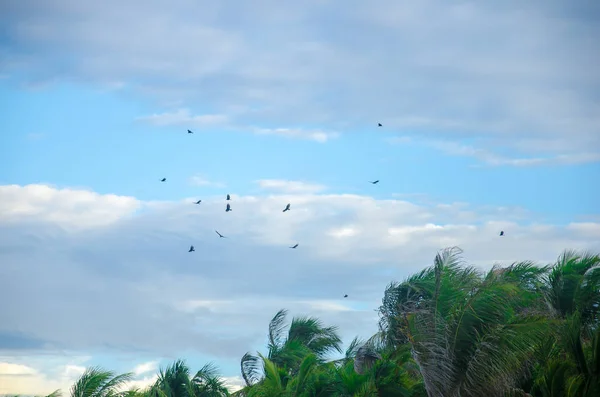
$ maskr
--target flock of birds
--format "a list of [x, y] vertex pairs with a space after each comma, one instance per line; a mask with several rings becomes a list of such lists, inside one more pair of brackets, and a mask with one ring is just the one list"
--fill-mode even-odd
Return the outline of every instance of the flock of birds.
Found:
[[[233, 210], [232, 209], [230, 203], [226, 203], [225, 212], [229, 212]], [[283, 210], [284, 213], [291, 210], [291, 205], [292, 204], [288, 203]], [[222, 235], [219, 231], [215, 230], [215, 232], [219, 238], [226, 238], [226, 236]], [[374, 185], [377, 184], [381, 181], [379, 179], [372, 181], [368, 182]], [[193, 244], [189, 248], [188, 252], [195, 252], [195, 248]], [[291, 249], [295, 249], [299, 247], [299, 242], [294, 245], [289, 247]], [[226, 196], [226, 201], [231, 201], [231, 197], [229, 193]], [[195, 202], [196, 206], [197, 205], [201, 204], [202, 200], [200, 199]], [[168, 178], [164, 177], [159, 181], [166, 182]], [[504, 231], [500, 231], [499, 235], [504, 237]], [[189, 134], [193, 134], [193, 131], [188, 129], [187, 132]], [[382, 127], [382, 123], [378, 123], [378, 127]], [[346, 298], [349, 296], [345, 293], [344, 298]]]

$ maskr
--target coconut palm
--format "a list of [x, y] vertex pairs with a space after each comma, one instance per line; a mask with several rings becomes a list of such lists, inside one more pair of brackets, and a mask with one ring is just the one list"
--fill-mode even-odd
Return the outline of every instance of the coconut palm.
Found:
[[600, 255], [585, 252], [581, 253], [571, 250], [566, 250], [559, 257], [548, 277], [547, 299], [550, 305], [557, 315], [564, 318], [576, 312], [580, 313], [582, 325], [588, 331], [599, 325], [600, 299]]
[[[266, 359], [280, 369], [284, 371], [290, 376], [297, 375], [302, 363], [309, 355], [314, 354], [317, 362], [322, 363], [330, 352], [336, 351], [341, 353], [341, 340], [337, 333], [337, 327], [324, 327], [319, 319], [308, 317], [294, 317], [288, 327], [285, 321], [288, 310], [282, 309], [270, 320], [268, 336], [268, 353]], [[241, 359], [241, 373], [248, 387], [255, 384], [266, 376], [265, 369], [265, 361], [258, 356], [247, 353]], [[287, 327], [287, 336], [285, 331]]]
[[116, 375], [113, 372], [104, 370], [99, 367], [90, 367], [81, 375], [71, 388], [70, 393], [70, 397], [112, 397], [120, 395], [120, 388], [133, 377], [131, 373]]
[[217, 397], [228, 396], [229, 393], [223, 382], [218, 375], [218, 369], [211, 363], [207, 364], [198, 371], [195, 376], [191, 377], [189, 368], [184, 360], [177, 360], [166, 368], [160, 370], [158, 378], [154, 384], [146, 391], [147, 397]]
[[[456, 248], [449, 248], [438, 253], [431, 268], [427, 269], [397, 286], [395, 291], [386, 291], [386, 295], [391, 295], [399, 308], [383, 307], [383, 316], [393, 313], [397, 318], [387, 318], [381, 327], [394, 336], [386, 339], [397, 343], [399, 339], [396, 335], [406, 338], [412, 347], [412, 354], [420, 369], [428, 396], [501, 396], [512, 387], [522, 367], [521, 363], [531, 356], [536, 345], [547, 332], [547, 324], [542, 317], [522, 313], [528, 305], [539, 305], [538, 295], [528, 293], [538, 285], [538, 278], [545, 271], [529, 263], [520, 263], [503, 270], [495, 267], [485, 275], [473, 267], [464, 265], [460, 257], [461, 251]], [[391, 325], [400, 327], [400, 330], [388, 329]]]
[[546, 343], [538, 358], [538, 363], [534, 371], [531, 392], [534, 396], [551, 397], [555, 396], [580, 397], [600, 395], [600, 334], [599, 320], [600, 290], [600, 256], [568, 250], [560, 255], [547, 278], [546, 297], [552, 313], [560, 322], [552, 339]]

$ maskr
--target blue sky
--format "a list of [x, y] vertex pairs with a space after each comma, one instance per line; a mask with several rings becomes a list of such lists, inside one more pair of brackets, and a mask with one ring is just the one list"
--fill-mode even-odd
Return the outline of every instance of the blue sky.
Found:
[[[238, 194], [252, 193], [256, 179], [305, 180], [325, 185], [333, 192], [367, 194], [383, 199], [395, 194], [423, 193], [445, 201], [462, 201], [477, 204], [520, 206], [537, 210], [562, 223], [574, 217], [592, 214], [597, 208], [593, 180], [600, 170], [600, 162], [568, 165], [513, 167], [481, 165], [475, 158], [444, 154], [437, 149], [416, 144], [390, 144], [390, 138], [419, 136], [409, 129], [377, 128], [376, 124], [345, 130], [341, 136], [325, 143], [281, 137], [261, 136], [218, 128], [188, 136], [186, 126], [154, 126], [139, 122], [136, 118], [156, 111], [144, 100], [133, 101], [125, 94], [66, 84], [31, 90], [23, 89], [17, 81], [5, 77], [0, 86], [2, 107], [9, 110], [3, 122], [6, 130], [7, 156], [3, 156], [2, 184], [22, 184], [46, 182], [62, 186], [85, 186], [101, 193], [118, 193], [146, 200], [170, 200], [202, 194], [221, 194], [232, 189]], [[189, 177], [208, 172], [214, 180], [226, 181], [231, 188], [200, 189], [189, 183]], [[381, 178], [381, 184], [375, 188], [365, 182]], [[168, 176], [169, 188], [155, 182]]]
[[[248, 350], [264, 349], [267, 323], [280, 307], [289, 307], [291, 315], [316, 315], [328, 324], [339, 325], [346, 342], [356, 335], [367, 337], [376, 331], [376, 309], [387, 283], [428, 266], [438, 249], [459, 244], [468, 260], [483, 267], [523, 259], [551, 261], [565, 248], [600, 250], [600, 209], [597, 203], [600, 168], [600, 72], [598, 5], [593, 2], [506, 2], [506, 8], [487, 2], [452, 4], [431, 0], [400, 5], [388, 0], [342, 7], [337, 1], [285, 5], [266, 0], [247, 6], [186, 1], [90, 5], [58, 0], [30, 5], [14, 0], [0, 4], [0, 109], [0, 254], [0, 300], [12, 299], [14, 306], [1, 308], [0, 375], [7, 380], [0, 393], [40, 393], [66, 387], [86, 365], [99, 365], [120, 371], [136, 370], [139, 386], [150, 382], [157, 366], [181, 356], [195, 369], [212, 359], [232, 383], [239, 382], [239, 359]], [[233, 194], [233, 213], [224, 213], [224, 195]], [[301, 247], [293, 252], [286, 248], [298, 241]], [[190, 243], [198, 248], [193, 255], [186, 253]], [[230, 238], [218, 240], [214, 228]], [[293, 211], [280, 213], [289, 201]]]

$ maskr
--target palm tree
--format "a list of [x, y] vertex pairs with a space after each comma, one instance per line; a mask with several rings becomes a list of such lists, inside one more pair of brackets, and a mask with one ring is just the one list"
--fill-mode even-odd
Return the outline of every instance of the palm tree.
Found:
[[160, 369], [157, 381], [146, 391], [147, 397], [221, 397], [230, 395], [228, 391], [218, 374], [218, 368], [211, 363], [207, 364], [198, 371], [195, 376], [191, 377], [189, 368], [184, 360], [177, 360], [165, 369]]
[[548, 286], [547, 291], [548, 302], [556, 315], [564, 318], [576, 312], [580, 312], [582, 325], [589, 331], [599, 325], [600, 299], [600, 255], [595, 255], [586, 252], [580, 253], [570, 250], [566, 250], [559, 257], [547, 279]]
[[[486, 276], [473, 267], [464, 265], [460, 257], [462, 251], [456, 247], [443, 250], [436, 256], [433, 266], [386, 291], [384, 300], [382, 330], [390, 335], [386, 339], [397, 345], [404, 338], [411, 345], [413, 358], [418, 362], [428, 396], [501, 396], [512, 387], [522, 368], [521, 363], [531, 356], [536, 345], [547, 332], [547, 324], [541, 316], [522, 313], [528, 305], [539, 306], [539, 297], [531, 292], [539, 285], [538, 277], [545, 271], [529, 263], [519, 263], [502, 270], [495, 266]], [[390, 307], [388, 302], [393, 302], [397, 307]], [[392, 314], [395, 318], [384, 317]], [[391, 325], [400, 329], [390, 329]]]
[[337, 327], [324, 327], [319, 319], [308, 317], [299, 317], [293, 318], [285, 337], [286, 324], [285, 320], [288, 310], [282, 309], [274, 316], [269, 325], [269, 332], [268, 353], [265, 361], [259, 357], [246, 352], [241, 361], [241, 372], [247, 386], [255, 384], [268, 375], [264, 370], [270, 368], [268, 363], [272, 363], [278, 368], [285, 372], [288, 376], [296, 376], [301, 369], [301, 365], [309, 355], [313, 354], [318, 363], [323, 363], [327, 355], [333, 351], [341, 352], [341, 340], [337, 333]]
[[426, 395], [421, 375], [418, 367], [411, 356], [410, 345], [406, 344], [400, 345], [394, 348], [388, 345], [384, 333], [378, 332], [364, 343], [356, 338], [351, 342], [345, 357], [353, 357], [350, 361], [346, 359], [343, 366], [338, 369], [338, 389], [341, 395], [369, 395], [369, 393], [378, 393], [375, 395], [420, 397]]
[[70, 395], [72, 397], [114, 397], [120, 395], [119, 390], [125, 383], [133, 378], [131, 373], [116, 375], [113, 372], [104, 370], [99, 367], [90, 367], [84, 372], [71, 388]]
[[600, 256], [567, 250], [560, 255], [548, 277], [545, 295], [552, 314], [560, 320], [560, 324], [553, 336], [543, 347], [538, 356], [538, 364], [534, 372], [531, 393], [536, 396], [551, 397], [555, 396], [582, 397], [600, 395], [600, 336], [599, 317], [600, 295]]

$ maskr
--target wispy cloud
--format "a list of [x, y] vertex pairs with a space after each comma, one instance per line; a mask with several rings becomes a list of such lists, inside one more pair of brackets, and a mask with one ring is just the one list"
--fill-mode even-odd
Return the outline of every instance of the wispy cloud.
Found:
[[211, 181], [202, 175], [195, 175], [189, 178], [189, 183], [194, 186], [205, 187], [214, 187], [221, 188], [226, 187], [226, 184], [222, 182]]
[[408, 136], [396, 136], [392, 137], [388, 137], [384, 138], [384, 142], [385, 141], [392, 144], [407, 144], [413, 142], [412, 138]]
[[326, 142], [330, 140], [339, 136], [339, 133], [335, 132], [328, 132], [320, 130], [309, 129], [293, 128], [254, 128], [253, 131], [258, 134], [269, 135], [277, 135], [286, 137], [297, 138], [312, 140], [322, 143]]
[[167, 126], [174, 125], [187, 126], [190, 128], [212, 126], [226, 123], [229, 120], [227, 116], [222, 114], [214, 114], [192, 115], [189, 109], [178, 109], [177, 111], [138, 117], [138, 120], [160, 126]]
[[497, 154], [490, 150], [480, 147], [462, 144], [456, 141], [444, 140], [435, 140], [417, 139], [407, 136], [385, 138], [384, 140], [392, 144], [415, 144], [430, 147], [438, 150], [448, 155], [455, 156], [470, 157], [479, 160], [480, 164], [473, 165], [473, 167], [480, 167], [481, 165], [498, 166], [530, 167], [535, 166], [558, 165], [571, 165], [600, 162], [600, 152], [587, 152], [563, 154], [549, 154], [545, 156], [531, 157], [510, 157]]
[[257, 180], [256, 182], [262, 189], [271, 190], [281, 193], [315, 193], [320, 192], [326, 189], [326, 187], [322, 185], [309, 183], [300, 181], [283, 180], [271, 179]]
[[[230, 130], [249, 131], [259, 135], [276, 135], [291, 138], [311, 140], [322, 143], [326, 142], [340, 135], [336, 132], [314, 129], [292, 128], [262, 128], [249, 126], [243, 124], [243, 115], [246, 110], [237, 109], [236, 114], [232, 117], [227, 115], [221, 114], [192, 115], [188, 109], [179, 109], [177, 111], [138, 117], [138, 121], [146, 122], [158, 126], [187, 126], [187, 128], [201, 128], [213, 126], [221, 126], [226, 125]], [[236, 116], [241, 119], [236, 125]]]
[[590, 152], [586, 153], [552, 155], [545, 157], [512, 158], [504, 156], [498, 155], [488, 150], [468, 145], [462, 145], [456, 142], [448, 141], [430, 141], [426, 144], [440, 150], [447, 154], [459, 156], [473, 157], [488, 165], [495, 166], [500, 166], [505, 165], [509, 166], [522, 167], [548, 165], [557, 165], [580, 164], [600, 161], [600, 152], [594, 153]]
[[[599, 99], [595, 93], [600, 86], [599, 56], [594, 39], [600, 35], [600, 28], [593, 16], [593, 1], [574, 8], [561, 1], [527, 2], [507, 0], [501, 8], [494, 0], [460, 3], [438, 0], [404, 3], [387, 0], [341, 8], [342, 2], [289, 4], [266, 1], [241, 13], [225, 4], [219, 13], [206, 12], [209, 1], [175, 1], [176, 6], [155, 3], [150, 7], [141, 0], [130, 1], [117, 18], [108, 10], [122, 3], [110, 0], [101, 6], [91, 2], [82, 6], [66, 0], [49, 0], [39, 7], [24, 7], [15, 2], [2, 8], [3, 21], [7, 32], [4, 48], [12, 62], [1, 65], [0, 75], [16, 72], [29, 83], [78, 79], [97, 83], [124, 82], [132, 94], [166, 103], [182, 103], [175, 112], [149, 116], [147, 120], [158, 124], [217, 125], [235, 117], [237, 126], [258, 126], [266, 133], [308, 138], [323, 142], [335, 136], [326, 131], [340, 131], [340, 125], [370, 126], [376, 119], [384, 124], [382, 131], [414, 130], [431, 139], [500, 138], [512, 149], [524, 151], [522, 156], [507, 154], [510, 159], [538, 158], [542, 142], [552, 142], [548, 156], [577, 154], [600, 146]], [[328, 28], [308, 30], [306, 21], [327, 21], [328, 27], [336, 26], [336, 35]], [[250, 102], [256, 110], [231, 117], [229, 109], [247, 107]], [[202, 109], [209, 105], [212, 113], [195, 115], [188, 109]], [[319, 126], [313, 131], [303, 131], [292, 126]], [[359, 41], [349, 39], [360, 29], [363, 39]], [[581, 161], [562, 156], [558, 163]], [[36, 51], [44, 46], [55, 51]], [[264, 125], [288, 127], [270, 129]]]

